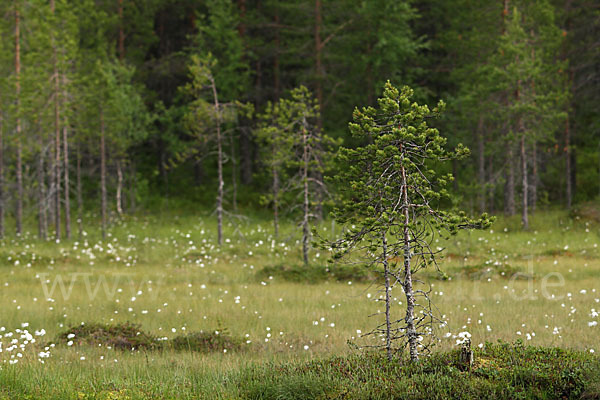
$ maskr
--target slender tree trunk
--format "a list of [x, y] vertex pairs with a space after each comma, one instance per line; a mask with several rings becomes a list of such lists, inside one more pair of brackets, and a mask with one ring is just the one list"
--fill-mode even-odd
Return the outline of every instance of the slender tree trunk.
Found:
[[101, 177], [101, 219], [102, 239], [106, 241], [107, 221], [107, 199], [106, 176], [106, 165], [105, 142], [105, 128], [104, 115], [102, 107], [100, 109], [100, 131], [101, 129], [100, 141]]
[[[529, 208], [532, 214], [535, 212], [537, 200], [537, 142], [535, 137], [532, 146], [532, 177], [528, 192], [530, 195], [531, 203]], [[535, 80], [532, 80], [531, 85], [532, 94], [534, 99], [536, 99], [536, 91]], [[532, 46], [531, 51], [531, 57], [534, 63], [535, 61], [535, 48], [536, 47]], [[531, 37], [535, 37], [535, 33], [532, 28], [530, 32]]]
[[570, 128], [569, 115], [567, 114], [565, 126], [565, 149], [564, 147], [566, 165], [565, 166], [566, 188], [566, 198], [567, 208], [570, 209], [572, 205], [572, 189], [571, 168], [570, 145]]
[[507, 178], [505, 188], [505, 215], [511, 216], [516, 213], [515, 200], [515, 179], [514, 156], [514, 151], [512, 143], [508, 143], [507, 148], [507, 168], [508, 166]]
[[524, 133], [522, 134], [520, 142], [521, 161], [522, 173], [522, 222], [524, 230], [529, 228], [528, 215], [528, 177], [527, 158]]
[[303, 260], [305, 265], [308, 265], [309, 261], [308, 255], [309, 239], [309, 188], [308, 180], [309, 176], [309, 160], [308, 141], [306, 125], [306, 120], [304, 123], [302, 140], [303, 148], [303, 165], [302, 169], [303, 189], [303, 213], [302, 230], [303, 234], [302, 241]]
[[136, 211], [136, 185], [137, 181], [136, 176], [136, 165], [134, 160], [131, 160], [130, 165], [130, 171], [129, 175], [130, 177], [129, 191], [130, 213], [134, 214]]
[[123, 176], [122, 169], [121, 160], [117, 159], [116, 165], [117, 173], [117, 178], [116, 201], [116, 209], [119, 217], [121, 218], [123, 214], [122, 201]]
[[83, 238], [83, 200], [82, 191], [81, 168], [81, 155], [80, 146], [78, 143], [77, 150], [76, 171], [77, 209], [78, 219], [77, 217], [78, 229], [78, 235], [80, 242]]
[[276, 166], [273, 166], [272, 170], [273, 178], [273, 188], [272, 186], [273, 194], [273, 201], [274, 223], [274, 232], [275, 238], [278, 238], [279, 232], [279, 192], [280, 188], [279, 177], [278, 171]]
[[16, 232], [17, 236], [21, 236], [22, 232], [23, 200], [23, 187], [22, 164], [22, 147], [21, 138], [22, 134], [21, 115], [21, 98], [20, 94], [21, 90], [20, 79], [21, 72], [20, 51], [20, 17], [19, 2], [16, 2], [15, 11], [15, 61], [16, 83], [16, 181], [17, 185], [16, 202], [16, 210], [15, 214]]
[[538, 174], [538, 161], [537, 146], [537, 142], [534, 140], [532, 148], [532, 181], [530, 186], [531, 188], [531, 205], [530, 209], [532, 214], [534, 214], [536, 210], [537, 205], [537, 201], [538, 179], [539, 179]]
[[[517, 122], [518, 131], [520, 132], [520, 152], [522, 176], [522, 220], [523, 228], [527, 230], [529, 228], [528, 217], [528, 176], [527, 159], [525, 141], [525, 129], [522, 115], [521, 117], [520, 115]], [[516, 100], [517, 105], [520, 101], [521, 95], [521, 79], [518, 79], [516, 94]], [[520, 57], [516, 57], [517, 64]]]
[[235, 153], [235, 142], [232, 134], [229, 136], [231, 149], [232, 173], [232, 207], [235, 213], [237, 211], [237, 165]]
[[[416, 331], [414, 311], [416, 302], [413, 287], [411, 264], [411, 242], [409, 225], [410, 223], [410, 203], [408, 197], [408, 184], [405, 167], [402, 164], [401, 168], [403, 212], [404, 216], [403, 236], [404, 252], [403, 256], [404, 260], [404, 277], [403, 286], [406, 298], [407, 304], [405, 320], [406, 324], [406, 336], [408, 341], [410, 358], [413, 362], [419, 358], [417, 349], [418, 335]], [[404, 149], [401, 149], [403, 158], [405, 158]]]
[[46, 217], [46, 200], [44, 170], [44, 146], [42, 141], [40, 148], [40, 153], [38, 159], [37, 173], [38, 187], [38, 238], [41, 240], [47, 240]]
[[220, 107], [217, 93], [216, 84], [213, 77], [211, 75], [210, 80], [212, 89], [214, 105], [216, 114], [217, 145], [218, 167], [218, 183], [217, 206], [218, 237], [218, 245], [221, 246], [223, 237], [222, 229], [223, 215], [224, 182], [223, 175], [223, 141], [221, 129], [221, 122]]
[[382, 242], [384, 274], [385, 290], [385, 326], [386, 324], [385, 333], [385, 344], [388, 361], [392, 361], [392, 338], [390, 306], [391, 306], [391, 295], [390, 274], [388, 258], [388, 254], [386, 233], [385, 230], [382, 234]]
[[486, 208], [485, 165], [485, 142], [484, 121], [483, 116], [480, 116], [478, 124], [477, 136], [478, 152], [478, 179], [479, 183], [478, 204], [480, 212], [484, 212]]
[[[54, 223], [55, 227], [55, 237], [57, 241], [61, 239], [61, 153], [61, 139], [60, 116], [60, 77], [58, 69], [58, 63], [56, 45], [54, 36], [52, 37], [53, 65], [54, 95], [54, 128], [55, 132], [54, 167], [54, 215], [55, 219]], [[54, 15], [55, 11], [55, 0], [50, 0], [51, 13]]]
[[5, 232], [5, 209], [4, 174], [4, 148], [3, 135], [4, 119], [4, 115], [0, 110], [0, 240], [4, 238]]
[[490, 214], [493, 214], [495, 211], [495, 198], [496, 180], [494, 176], [494, 168], [493, 170], [494, 163], [494, 159], [493, 155], [490, 155], [487, 160], [488, 162], [487, 171], [489, 187], [488, 196], [489, 201], [488, 206]]
[[67, 123], [63, 127], [63, 155], [64, 183], [64, 196], [65, 218], [65, 235], [66, 239], [71, 239], [71, 219], [70, 196], [70, 187], [69, 164], [68, 132]]

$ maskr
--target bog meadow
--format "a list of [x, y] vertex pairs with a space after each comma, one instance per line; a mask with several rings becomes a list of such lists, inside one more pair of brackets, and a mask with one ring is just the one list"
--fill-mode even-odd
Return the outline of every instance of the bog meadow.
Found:
[[0, 0], [0, 399], [600, 399], [600, 97], [600, 14], [596, 3], [585, 0], [491, 1], [209, 0]]

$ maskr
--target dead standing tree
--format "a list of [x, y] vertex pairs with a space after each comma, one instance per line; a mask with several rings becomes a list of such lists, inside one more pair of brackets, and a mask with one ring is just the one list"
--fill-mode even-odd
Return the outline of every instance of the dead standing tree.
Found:
[[[486, 228], [492, 221], [484, 214], [479, 220], [472, 220], [463, 213], [446, 212], [439, 207], [440, 200], [449, 196], [444, 186], [453, 179], [451, 175], [440, 176], [431, 168], [436, 163], [463, 157], [469, 151], [460, 145], [451, 153], [443, 149], [446, 141], [436, 129], [428, 126], [427, 120], [441, 112], [443, 102], [432, 110], [411, 101], [413, 91], [406, 87], [399, 91], [388, 82], [377, 110], [371, 107], [355, 110], [350, 128], [352, 135], [370, 143], [357, 149], [341, 148], [338, 159], [343, 165], [337, 178], [345, 200], [334, 210], [337, 221], [348, 227], [343, 236], [332, 243], [323, 242], [335, 252], [333, 259], [364, 263], [372, 267], [382, 267], [384, 282], [385, 320], [370, 333], [382, 338], [389, 360], [397, 349], [394, 345], [395, 341], [402, 341], [402, 347], [408, 346], [411, 361], [418, 360], [420, 352], [427, 350], [435, 322], [444, 323], [438, 317], [430, 300], [428, 287], [414, 276], [418, 271], [432, 265], [437, 268], [437, 256], [439, 251], [431, 245], [440, 234], [456, 234], [460, 228]], [[401, 286], [406, 298], [406, 307], [403, 318], [398, 319], [393, 316], [391, 292], [397, 283]]]
[[216, 82], [212, 72], [218, 62], [209, 53], [206, 57], [192, 56], [189, 71], [191, 82], [184, 87], [184, 91], [192, 97], [185, 119], [187, 130], [202, 143], [212, 142], [216, 145], [217, 165], [217, 176], [218, 184], [216, 202], [218, 241], [219, 246], [222, 245], [223, 238], [224, 190], [224, 177], [223, 168], [227, 158], [224, 152], [224, 148], [228, 131], [224, 129], [225, 124], [235, 121], [238, 108], [245, 108], [237, 103], [220, 103]]

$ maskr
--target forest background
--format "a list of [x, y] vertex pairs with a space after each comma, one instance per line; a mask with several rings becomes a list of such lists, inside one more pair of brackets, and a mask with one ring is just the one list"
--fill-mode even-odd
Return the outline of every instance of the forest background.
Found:
[[[103, 227], [110, 217], [142, 209], [212, 209], [221, 186], [221, 207], [228, 212], [257, 209], [273, 202], [268, 141], [264, 141], [264, 128], [272, 105], [298, 87], [307, 86], [319, 106], [309, 122], [318, 136], [333, 138], [332, 143], [354, 146], [347, 127], [356, 106], [374, 105], [385, 81], [413, 87], [419, 103], [435, 104], [441, 98], [448, 104], [442, 119], [432, 122], [453, 146], [460, 142], [471, 148], [471, 156], [446, 166], [456, 177], [451, 189], [458, 205], [470, 212], [521, 214], [523, 223], [540, 207], [566, 208], [599, 198], [600, 186], [600, 6], [593, 0], [426, 0], [422, 1], [350, 0], [143, 0], [2, 0], [0, 12], [0, 234], [22, 233], [24, 223], [37, 223], [39, 237], [72, 236], [71, 218], [76, 212], [80, 228], [85, 210], [102, 215]], [[207, 68], [219, 98], [218, 117], [208, 111], [214, 94], [194, 87], [194, 62]], [[322, 162], [330, 156], [322, 155], [314, 177], [336, 173]], [[223, 125], [217, 152], [215, 121]], [[293, 203], [295, 194], [290, 192], [281, 202]], [[326, 204], [323, 192], [316, 201]], [[284, 157], [294, 159], [293, 150]]]

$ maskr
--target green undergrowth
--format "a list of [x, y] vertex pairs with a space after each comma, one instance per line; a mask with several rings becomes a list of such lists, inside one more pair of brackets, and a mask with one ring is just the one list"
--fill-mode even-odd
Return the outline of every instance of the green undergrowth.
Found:
[[513, 343], [486, 344], [484, 348], [475, 350], [473, 367], [467, 372], [459, 364], [458, 350], [434, 354], [415, 363], [402, 359], [388, 362], [381, 353], [368, 353], [344, 357], [338, 357], [301, 364], [273, 365], [251, 368], [243, 372], [236, 383], [241, 389], [238, 396], [248, 399], [482, 399], [599, 399], [600, 359], [584, 353], [554, 348], [524, 346], [521, 342]]
[[257, 272], [256, 277], [260, 280], [275, 278], [280, 278], [287, 281], [293, 282], [314, 284], [326, 281], [333, 281], [344, 282], [348, 281], [355, 282], [364, 282], [376, 279], [378, 275], [374, 270], [362, 265], [332, 265], [328, 266], [309, 264], [311, 265], [293, 264], [277, 264], [279, 265], [266, 266]]

